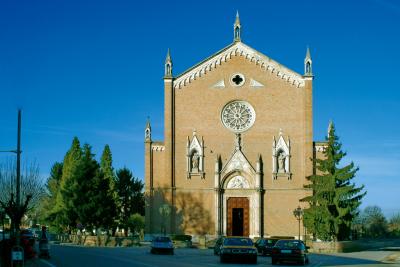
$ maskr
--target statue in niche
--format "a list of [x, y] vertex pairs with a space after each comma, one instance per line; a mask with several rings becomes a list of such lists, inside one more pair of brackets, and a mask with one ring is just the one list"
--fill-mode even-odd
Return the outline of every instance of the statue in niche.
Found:
[[193, 153], [193, 154], [191, 159], [192, 167], [191, 171], [194, 172], [198, 172], [199, 170], [199, 156], [197, 152]]
[[286, 172], [285, 167], [285, 161], [286, 157], [283, 151], [280, 154], [279, 152], [278, 161], [278, 173], [284, 173]]

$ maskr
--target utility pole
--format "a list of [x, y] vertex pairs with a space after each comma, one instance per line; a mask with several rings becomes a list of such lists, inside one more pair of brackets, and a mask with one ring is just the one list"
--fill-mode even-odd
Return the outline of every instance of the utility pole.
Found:
[[[20, 166], [21, 146], [21, 111], [19, 108], [18, 113], [18, 120], [17, 141], [17, 149], [16, 151], [17, 157], [16, 184], [16, 206], [19, 213], [21, 208], [20, 195], [20, 186], [21, 182], [20, 180], [21, 176], [20, 171]], [[17, 245], [19, 245], [20, 241], [20, 228], [19, 221], [16, 226], [17, 234], [16, 232], [17, 240]]]
[[[15, 210], [16, 214], [21, 212], [20, 189], [21, 181], [21, 176], [20, 157], [22, 152], [21, 149], [21, 109], [18, 109], [18, 117], [17, 140], [17, 150], [0, 151], [1, 152], [6, 152], [17, 153], [16, 180], [16, 191]], [[24, 253], [23, 249], [20, 245], [20, 223], [19, 221], [14, 224], [14, 228], [15, 232], [14, 232], [16, 239], [16, 246], [13, 247], [11, 251], [11, 262], [12, 266], [23, 266]], [[4, 220], [3, 222], [3, 235], [4, 233]]]
[[16, 202], [19, 208], [20, 204], [20, 165], [21, 147], [21, 111], [19, 108], [18, 113], [18, 124], [17, 143], [17, 152], [16, 150], [17, 158], [17, 166], [16, 174], [17, 172], [16, 179]]

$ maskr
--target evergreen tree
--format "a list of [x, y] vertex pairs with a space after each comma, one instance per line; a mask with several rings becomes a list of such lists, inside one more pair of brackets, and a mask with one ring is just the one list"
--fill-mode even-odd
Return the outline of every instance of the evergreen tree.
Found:
[[323, 153], [323, 159], [314, 159], [314, 165], [317, 171], [317, 173], [306, 178], [310, 183], [303, 187], [310, 189], [313, 193], [312, 195], [304, 198], [300, 201], [308, 202], [309, 208], [305, 209], [304, 218], [304, 223], [308, 230], [314, 234], [314, 236], [324, 240], [343, 240], [349, 238], [353, 219], [357, 216], [357, 209], [361, 203], [361, 199], [365, 196], [366, 192], [361, 192], [365, 186], [358, 187], [351, 182], [359, 168], [355, 168], [353, 162], [343, 167], [340, 167], [340, 162], [347, 154], [341, 150], [341, 144], [338, 137], [335, 133], [335, 128], [332, 121], [329, 126], [328, 135], [326, 139], [327, 146]]
[[104, 148], [101, 158], [100, 165], [100, 169], [101, 173], [95, 177], [99, 179], [97, 185], [99, 186], [98, 190], [102, 193], [98, 195], [99, 201], [99, 205], [101, 205], [104, 215], [100, 223], [101, 227], [109, 228], [115, 226], [117, 213], [118, 203], [118, 195], [115, 189], [115, 175], [114, 170], [112, 166], [112, 154], [109, 146], [107, 144]]
[[129, 225], [129, 219], [133, 214], [137, 213], [144, 216], [144, 198], [142, 190], [144, 186], [142, 182], [138, 179], [134, 177], [130, 171], [126, 168], [122, 168], [117, 171], [116, 189], [118, 193], [119, 201], [119, 207], [120, 213], [119, 217], [120, 225], [125, 230], [125, 234], [127, 234]]
[[75, 210], [74, 203], [77, 201], [73, 198], [77, 196], [74, 191], [77, 185], [76, 176], [77, 169], [80, 163], [82, 155], [82, 150], [80, 146], [80, 143], [77, 137], [74, 137], [71, 147], [67, 152], [64, 158], [62, 170], [62, 174], [58, 192], [56, 196], [55, 205], [51, 212], [55, 222], [57, 225], [67, 227], [70, 229], [76, 226], [77, 219], [77, 214]]
[[98, 228], [99, 223], [97, 215], [99, 209], [103, 208], [97, 204], [97, 195], [102, 195], [99, 191], [98, 180], [100, 175], [100, 167], [98, 163], [94, 158], [94, 154], [92, 154], [90, 145], [84, 143], [82, 157], [77, 167], [74, 171], [72, 175], [74, 177], [75, 183], [71, 188], [73, 191], [70, 198], [71, 203], [77, 215], [78, 222], [88, 229]]
[[53, 226], [58, 226], [54, 224], [55, 218], [55, 214], [51, 211], [56, 205], [56, 198], [58, 194], [62, 177], [63, 163], [55, 162], [51, 169], [49, 178], [47, 180], [46, 185], [47, 193], [45, 197], [41, 201], [39, 205], [38, 210], [39, 216], [41, 221], [46, 222], [46, 224]]

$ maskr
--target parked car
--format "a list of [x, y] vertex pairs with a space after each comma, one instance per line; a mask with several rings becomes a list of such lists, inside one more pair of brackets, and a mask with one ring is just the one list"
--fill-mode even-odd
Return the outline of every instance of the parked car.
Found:
[[222, 239], [222, 244], [220, 247], [220, 262], [223, 263], [230, 260], [246, 260], [250, 261], [255, 264], [257, 264], [257, 250], [254, 245], [251, 239], [247, 237], [226, 237]]
[[214, 255], [220, 255], [220, 250], [223, 240], [224, 237], [219, 237], [216, 241], [216, 242], [214, 246]]
[[267, 238], [260, 238], [255, 242], [255, 246], [260, 254], [264, 256], [269, 255], [271, 255], [273, 247], [278, 240], [279, 239]]
[[158, 253], [167, 253], [173, 255], [174, 253], [174, 247], [172, 241], [169, 237], [163, 236], [158, 236], [160, 237], [155, 237], [152, 241], [151, 246], [151, 250], [149, 251], [153, 254]]
[[309, 248], [300, 240], [278, 240], [272, 250], [272, 256], [271, 254], [272, 261], [272, 265], [285, 261], [288, 261], [300, 263], [302, 266], [309, 263], [308, 253], [307, 249]]
[[32, 231], [28, 229], [21, 229], [20, 234], [21, 245], [24, 249], [25, 258], [32, 258], [35, 256], [35, 252], [34, 248], [35, 244], [35, 239], [34, 235]]

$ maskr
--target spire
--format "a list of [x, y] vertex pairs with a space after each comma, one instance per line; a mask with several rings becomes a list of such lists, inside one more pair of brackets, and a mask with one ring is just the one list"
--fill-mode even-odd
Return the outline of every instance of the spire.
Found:
[[306, 56], [304, 62], [304, 66], [305, 70], [304, 72], [304, 76], [313, 76], [312, 69], [312, 61], [310, 53], [310, 50], [308, 46], [307, 47]]
[[334, 130], [334, 125], [332, 120], [329, 121], [328, 130], [328, 137], [329, 139], [332, 130]]
[[237, 10], [236, 17], [234, 25], [234, 42], [240, 42], [241, 40], [241, 27], [239, 15], [239, 13]]
[[165, 73], [164, 77], [167, 78], [172, 78], [172, 62], [170, 54], [170, 50], [168, 47], [167, 55], [165, 61]]
[[145, 141], [151, 141], [151, 131], [150, 118], [148, 117], [147, 119], [145, 131]]
[[241, 144], [242, 146], [241, 141], [241, 135], [240, 133], [236, 133], [235, 140], [235, 151], [237, 150], [241, 150]]

